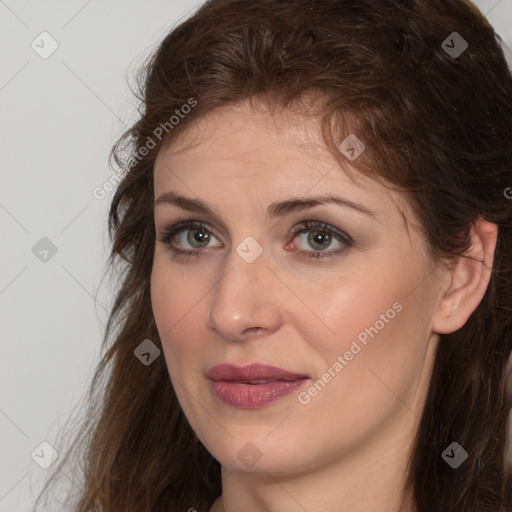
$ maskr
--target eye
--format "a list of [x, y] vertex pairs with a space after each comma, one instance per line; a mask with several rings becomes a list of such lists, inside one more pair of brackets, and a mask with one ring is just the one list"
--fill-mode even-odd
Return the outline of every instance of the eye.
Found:
[[[313, 251], [305, 250], [299, 250], [299, 252], [305, 252], [308, 254], [304, 257], [320, 258], [337, 256], [343, 252], [354, 243], [351, 237], [342, 231], [326, 223], [314, 221], [306, 221], [300, 226], [292, 231], [295, 239], [299, 235], [308, 234], [304, 242], [314, 249]], [[333, 240], [337, 241], [340, 247], [335, 250], [326, 251], [332, 244]]]
[[[159, 241], [169, 246], [172, 252], [186, 257], [193, 256], [195, 257], [200, 256], [200, 251], [196, 250], [208, 248], [208, 244], [214, 234], [205, 224], [195, 221], [184, 221], [168, 227], [163, 231]], [[190, 249], [184, 250], [177, 248], [175, 245], [183, 247], [184, 243], [190, 244]], [[174, 238], [179, 242], [175, 244]]]
[[[353, 244], [351, 237], [342, 231], [325, 223], [316, 221], [306, 221], [292, 230], [291, 234], [296, 238], [300, 235], [309, 233], [304, 242], [314, 250], [300, 249], [299, 254], [306, 253], [305, 258], [316, 258], [333, 257], [340, 254]], [[174, 254], [184, 258], [201, 256], [202, 250], [211, 247], [209, 244], [212, 238], [216, 238], [213, 232], [206, 224], [195, 221], [184, 221], [165, 228], [158, 240], [167, 245]], [[333, 241], [337, 241], [339, 248], [335, 250], [326, 250], [332, 245]], [[189, 248], [181, 249], [188, 243]]]

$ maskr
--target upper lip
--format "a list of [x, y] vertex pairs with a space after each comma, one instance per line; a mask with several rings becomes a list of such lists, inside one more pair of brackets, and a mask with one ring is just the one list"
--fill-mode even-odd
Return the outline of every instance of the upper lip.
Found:
[[212, 380], [220, 380], [236, 382], [247, 382], [255, 380], [278, 381], [276, 380], [288, 381], [292, 381], [306, 378], [310, 378], [307, 375], [294, 373], [285, 370], [274, 366], [262, 364], [252, 364], [241, 367], [231, 364], [220, 364], [211, 368], [207, 375]]

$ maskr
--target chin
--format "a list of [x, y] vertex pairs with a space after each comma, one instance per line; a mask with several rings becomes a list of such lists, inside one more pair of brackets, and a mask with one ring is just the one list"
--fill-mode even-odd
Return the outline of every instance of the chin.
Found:
[[249, 436], [240, 435], [223, 444], [218, 444], [209, 450], [212, 455], [222, 466], [230, 471], [253, 473], [270, 474], [274, 476], [283, 476], [300, 472], [305, 472], [314, 467], [315, 453], [307, 454], [302, 450], [298, 451], [296, 446], [303, 446], [307, 441], [290, 443], [296, 447], [284, 446], [281, 438], [270, 443], [268, 436], [269, 429], [264, 429], [260, 436], [253, 435]]

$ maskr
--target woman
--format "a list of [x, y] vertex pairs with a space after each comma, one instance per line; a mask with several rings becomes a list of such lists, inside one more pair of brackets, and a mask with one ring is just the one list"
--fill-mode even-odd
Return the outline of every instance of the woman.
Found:
[[511, 405], [507, 381], [512, 335], [512, 202], [507, 192], [512, 185], [512, 80], [499, 39], [482, 14], [467, 0], [289, 0], [212, 0], [168, 34], [145, 69], [141, 118], [113, 149], [124, 176], [111, 205], [112, 262], [123, 261], [122, 281], [105, 335], [106, 351], [92, 386], [89, 419], [75, 446], [84, 450], [83, 485], [75, 489], [76, 511], [199, 511], [222, 512], [260, 511], [501, 512], [512, 506], [507, 420]]

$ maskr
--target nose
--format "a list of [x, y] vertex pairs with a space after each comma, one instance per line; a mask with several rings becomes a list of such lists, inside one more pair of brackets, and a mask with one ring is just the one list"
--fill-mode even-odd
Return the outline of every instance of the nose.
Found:
[[227, 340], [234, 341], [242, 341], [251, 336], [261, 336], [272, 333], [280, 327], [282, 319], [280, 301], [285, 286], [268, 267], [263, 252], [253, 263], [247, 263], [234, 249], [226, 264], [226, 272], [215, 287], [208, 317], [208, 326]]

